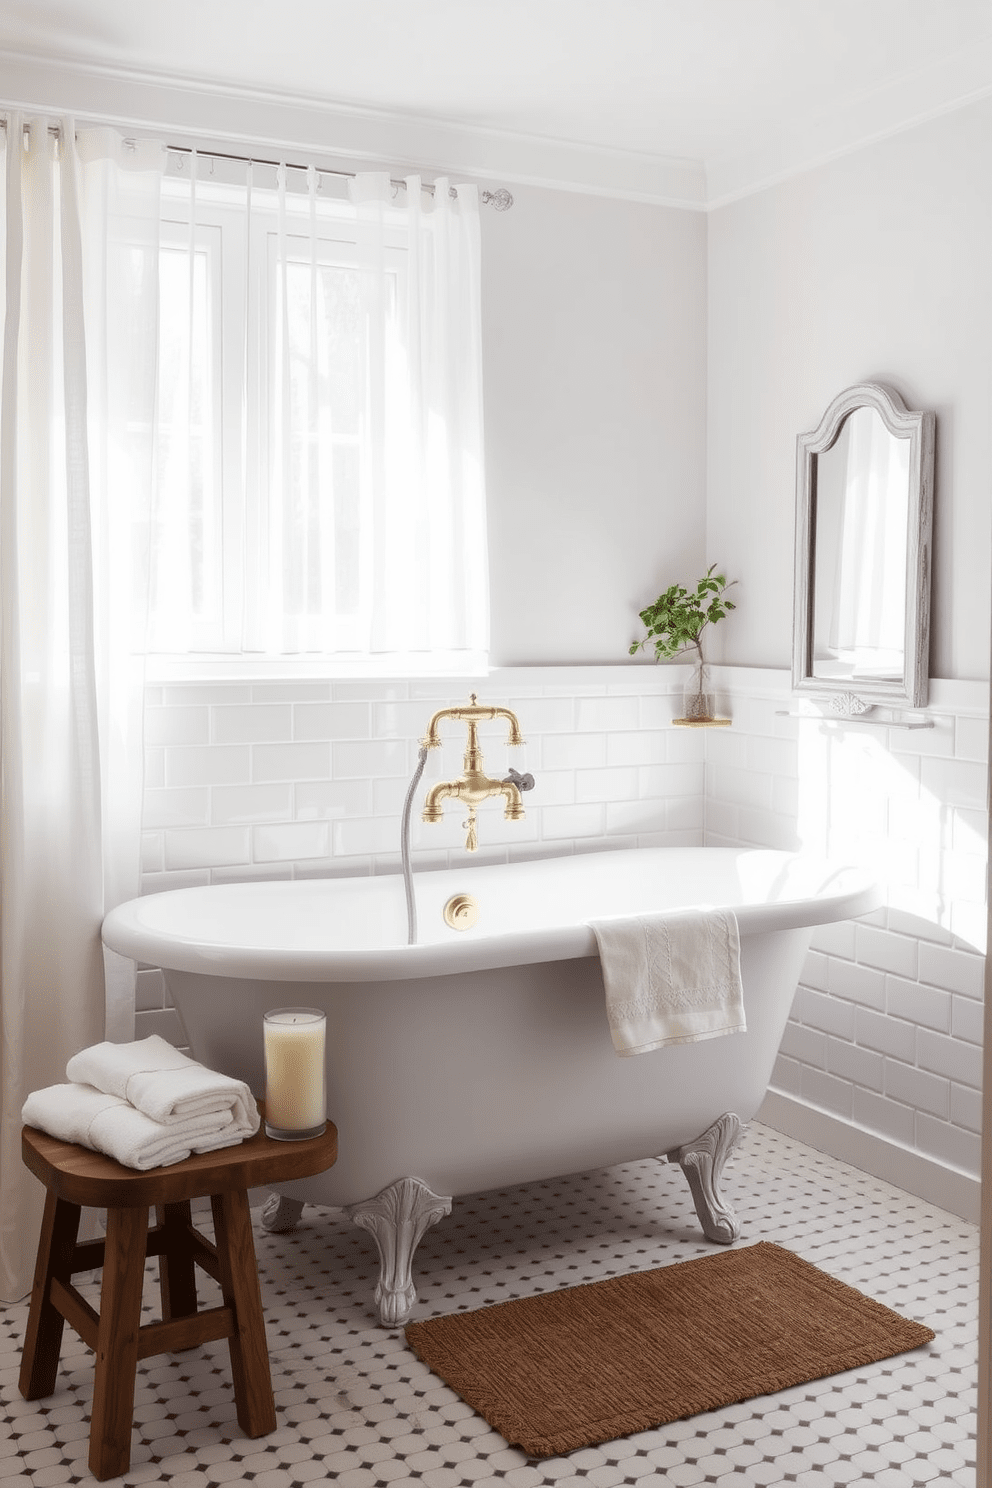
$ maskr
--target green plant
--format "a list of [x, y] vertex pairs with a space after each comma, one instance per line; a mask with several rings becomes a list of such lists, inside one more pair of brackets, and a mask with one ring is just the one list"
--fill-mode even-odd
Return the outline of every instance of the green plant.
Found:
[[[671, 659], [686, 650], [695, 649], [698, 663], [698, 692], [702, 695], [704, 658], [701, 637], [706, 625], [715, 624], [736, 607], [724, 594], [736, 581], [727, 582], [725, 575], [716, 573], [714, 563], [692, 591], [674, 583], [639, 614], [648, 634], [641, 640], [632, 643], [628, 651], [632, 655], [652, 643], [657, 661]], [[698, 710], [689, 716], [700, 716]]]

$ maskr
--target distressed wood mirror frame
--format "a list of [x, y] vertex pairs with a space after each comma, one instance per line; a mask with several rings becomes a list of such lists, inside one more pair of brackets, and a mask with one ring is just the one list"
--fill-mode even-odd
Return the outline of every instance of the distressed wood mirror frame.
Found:
[[[794, 691], [825, 696], [835, 712], [858, 714], [877, 704], [918, 708], [927, 706], [928, 678], [934, 446], [935, 417], [932, 411], [909, 412], [898, 393], [880, 384], [864, 384], [847, 388], [831, 402], [815, 431], [797, 436], [797, 498], [793, 668]], [[875, 410], [890, 435], [909, 442], [906, 512], [906, 562], [901, 676], [864, 676], [852, 670], [846, 675], [821, 676], [814, 673], [814, 631], [816, 608], [817, 475], [820, 456], [834, 447], [849, 416], [862, 407]]]

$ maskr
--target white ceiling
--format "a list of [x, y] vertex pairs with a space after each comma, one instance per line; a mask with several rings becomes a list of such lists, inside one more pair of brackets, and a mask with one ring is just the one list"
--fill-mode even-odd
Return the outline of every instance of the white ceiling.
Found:
[[797, 152], [820, 157], [900, 128], [992, 90], [992, 0], [278, 0], [0, 0], [0, 87], [34, 59], [114, 81], [183, 80], [208, 93], [308, 104], [340, 113], [402, 116], [407, 126], [432, 124], [436, 134], [486, 140], [486, 164], [493, 160], [494, 140], [575, 146], [647, 160], [693, 162], [710, 178], [709, 195], [796, 165]]

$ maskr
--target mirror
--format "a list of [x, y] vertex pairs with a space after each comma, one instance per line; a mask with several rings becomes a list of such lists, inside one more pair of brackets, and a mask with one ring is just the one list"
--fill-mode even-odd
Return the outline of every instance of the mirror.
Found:
[[879, 703], [923, 708], [927, 702], [934, 413], [908, 411], [897, 393], [876, 383], [850, 387], [833, 400], [814, 432], [799, 435], [797, 446], [797, 507], [793, 687], [797, 691], [830, 695], [835, 711], [857, 713]]

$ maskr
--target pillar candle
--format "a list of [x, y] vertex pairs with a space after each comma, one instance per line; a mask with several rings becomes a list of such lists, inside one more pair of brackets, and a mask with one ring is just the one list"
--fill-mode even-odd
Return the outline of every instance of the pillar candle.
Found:
[[311, 1136], [323, 1131], [326, 1121], [325, 1054], [326, 1018], [321, 1010], [301, 1008], [284, 1008], [265, 1012], [263, 1028], [266, 1084], [265, 1093], [266, 1128], [271, 1136]]

